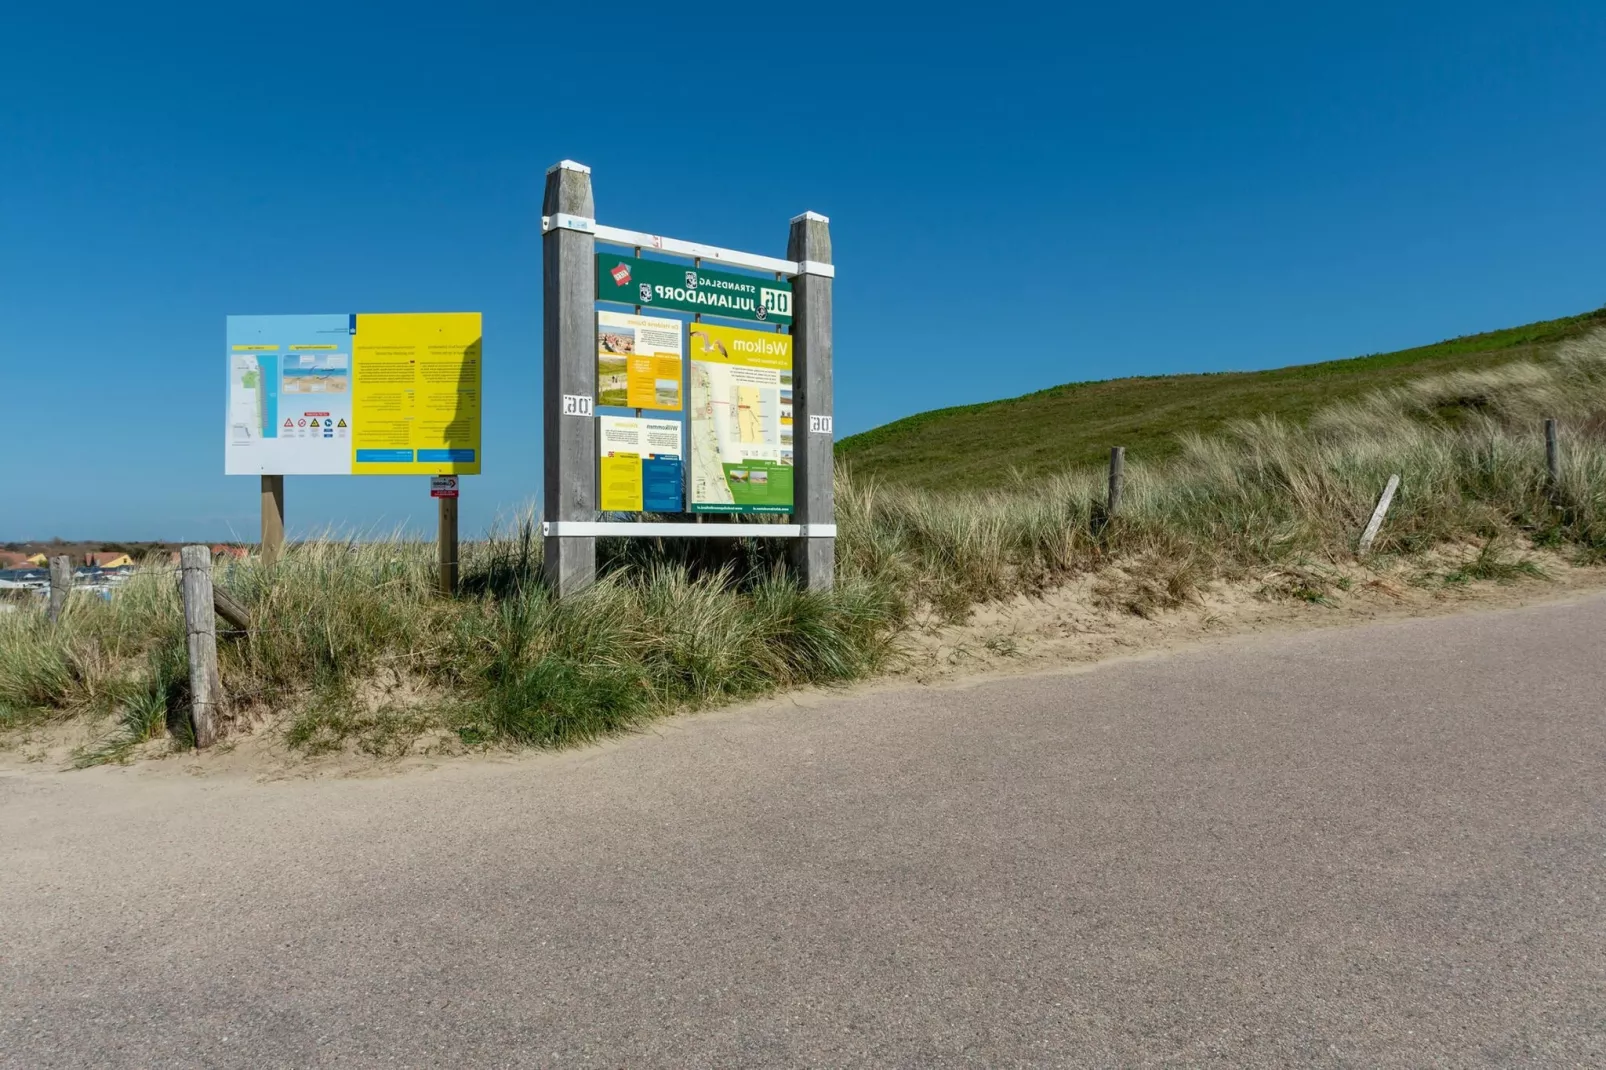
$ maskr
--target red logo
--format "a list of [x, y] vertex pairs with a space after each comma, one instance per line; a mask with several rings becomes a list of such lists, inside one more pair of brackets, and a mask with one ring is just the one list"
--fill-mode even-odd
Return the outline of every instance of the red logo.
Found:
[[628, 285], [631, 280], [631, 275], [628, 265], [621, 263], [609, 272], [618, 286], [623, 286]]

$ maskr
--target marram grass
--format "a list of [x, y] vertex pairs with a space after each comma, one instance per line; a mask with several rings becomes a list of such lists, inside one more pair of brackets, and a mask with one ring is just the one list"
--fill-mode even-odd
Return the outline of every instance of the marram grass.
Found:
[[[291, 744], [313, 751], [353, 744], [377, 754], [402, 754], [421, 733], [437, 732], [468, 744], [567, 745], [617, 732], [669, 711], [706, 706], [789, 687], [856, 680], [883, 670], [895, 655], [898, 634], [918, 609], [960, 620], [978, 603], [1047, 589], [1079, 573], [1104, 570], [1094, 596], [1145, 616], [1179, 604], [1208, 581], [1349, 556], [1389, 474], [1403, 481], [1374, 552], [1409, 557], [1449, 544], [1533, 541], [1595, 563], [1606, 558], [1606, 335], [1568, 342], [1550, 359], [1415, 381], [1328, 407], [1300, 426], [1268, 418], [1238, 421], [1212, 437], [1181, 436], [1175, 456], [1155, 464], [1130, 454], [1120, 515], [1104, 516], [1104, 471], [1084, 468], [977, 492], [942, 494], [876, 486], [838, 473], [838, 587], [826, 595], [798, 590], [774, 544], [743, 543], [715, 558], [711, 546], [603, 539], [601, 582], [578, 596], [555, 600], [540, 584], [540, 542], [531, 516], [464, 548], [462, 596], [438, 598], [433, 545], [397, 536], [360, 541], [326, 538], [295, 546], [271, 569], [251, 560], [219, 568], [216, 578], [252, 610], [254, 629], [219, 639], [222, 672], [237, 719], [275, 718]], [[152, 564], [108, 602], [78, 598], [55, 626], [33, 605], [0, 614], [0, 727], [67, 715], [105, 719], [105, 736], [80, 761], [117, 760], [154, 735], [184, 732], [185, 683], [182, 617], [172, 571]], [[1548, 416], [1562, 421], [1565, 464], [1556, 486], [1545, 475], [1542, 421]], [[1456, 574], [1457, 582], [1526, 572], [1488, 549]], [[1325, 591], [1300, 578], [1280, 595], [1322, 601]]]

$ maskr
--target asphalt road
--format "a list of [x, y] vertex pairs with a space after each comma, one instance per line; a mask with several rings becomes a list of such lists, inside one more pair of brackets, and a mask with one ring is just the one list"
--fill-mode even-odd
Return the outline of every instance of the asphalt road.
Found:
[[0, 1067], [730, 1066], [1606, 1066], [1606, 598], [1563, 605], [1225, 643], [1181, 655], [951, 689], [898, 691], [685, 719], [608, 747], [377, 779], [268, 783], [123, 770], [0, 778]]

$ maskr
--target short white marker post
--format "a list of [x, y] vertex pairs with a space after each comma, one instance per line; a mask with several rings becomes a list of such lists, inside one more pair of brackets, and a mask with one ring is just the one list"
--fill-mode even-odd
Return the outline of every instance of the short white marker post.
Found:
[[1400, 476], [1394, 473], [1389, 478], [1382, 495], [1360, 539], [1358, 550], [1358, 554], [1364, 556], [1369, 552], [1400, 483]]

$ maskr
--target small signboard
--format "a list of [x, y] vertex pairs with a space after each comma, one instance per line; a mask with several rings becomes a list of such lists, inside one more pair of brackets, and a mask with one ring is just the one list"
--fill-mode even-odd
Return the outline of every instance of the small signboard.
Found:
[[459, 498], [458, 477], [454, 476], [436, 476], [431, 478], [431, 498]]
[[736, 319], [783, 325], [792, 323], [792, 288], [789, 281], [617, 255], [596, 254], [596, 296], [598, 300], [640, 306], [644, 313], [649, 309], [668, 309]]

